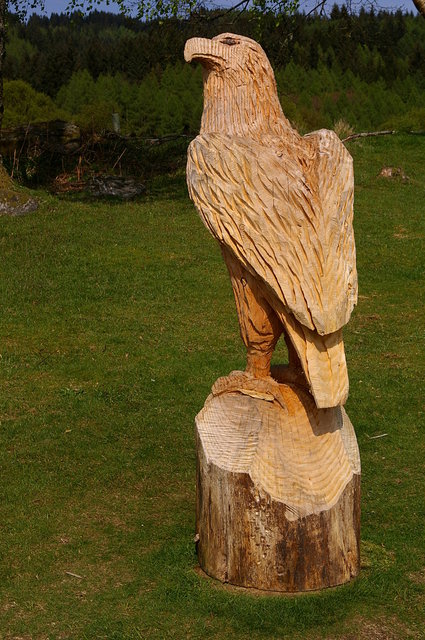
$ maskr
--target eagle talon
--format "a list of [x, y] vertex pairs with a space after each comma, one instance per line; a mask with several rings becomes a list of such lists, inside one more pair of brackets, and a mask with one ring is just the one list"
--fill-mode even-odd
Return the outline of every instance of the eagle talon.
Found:
[[286, 412], [287, 408], [278, 383], [271, 376], [260, 378], [255, 377], [249, 373], [240, 371], [233, 371], [227, 376], [221, 377], [213, 384], [212, 391], [213, 396], [217, 396], [229, 393], [239, 393], [253, 398], [270, 402], [276, 401]]

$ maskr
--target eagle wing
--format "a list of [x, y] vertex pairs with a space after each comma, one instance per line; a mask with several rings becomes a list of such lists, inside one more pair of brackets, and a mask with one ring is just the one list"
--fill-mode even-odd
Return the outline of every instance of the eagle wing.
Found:
[[357, 282], [352, 224], [353, 186], [351, 157], [335, 135], [326, 130], [310, 135], [310, 143], [318, 149], [307, 176], [298, 159], [275, 148], [265, 146], [248, 139], [216, 134], [199, 135], [189, 146], [187, 173], [189, 192], [206, 226], [217, 240], [229, 248], [248, 271], [260, 277], [269, 291], [305, 326], [323, 335], [336, 331], [347, 322], [356, 300]]

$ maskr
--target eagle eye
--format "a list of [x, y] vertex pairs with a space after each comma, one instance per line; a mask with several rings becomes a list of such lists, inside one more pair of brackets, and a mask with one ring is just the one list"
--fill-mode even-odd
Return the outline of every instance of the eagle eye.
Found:
[[239, 43], [238, 40], [235, 39], [230, 37], [227, 37], [223, 39], [222, 38], [221, 43], [231, 46], [235, 45]]

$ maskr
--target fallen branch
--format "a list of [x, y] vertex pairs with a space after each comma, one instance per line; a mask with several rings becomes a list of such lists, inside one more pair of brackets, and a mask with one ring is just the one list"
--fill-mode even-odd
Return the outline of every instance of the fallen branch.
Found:
[[139, 137], [135, 139], [148, 143], [147, 144], [155, 145], [168, 142], [183, 138], [192, 140], [194, 136], [185, 134], [171, 134], [160, 137], [154, 138], [147, 138]]
[[386, 131], [367, 132], [359, 133], [350, 135], [341, 141], [344, 142], [351, 141], [351, 140], [360, 138], [378, 136], [395, 134], [397, 132], [394, 130], [384, 130]]
[[79, 579], [83, 579], [83, 576], [81, 576], [72, 572], [68, 571], [65, 571], [65, 574]]

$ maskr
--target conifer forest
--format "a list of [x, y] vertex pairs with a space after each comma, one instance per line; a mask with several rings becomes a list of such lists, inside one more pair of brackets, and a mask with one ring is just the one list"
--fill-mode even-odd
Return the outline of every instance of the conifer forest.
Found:
[[[211, 37], [223, 31], [232, 31], [255, 38], [262, 44], [274, 67], [280, 99], [286, 116], [302, 133], [323, 127], [335, 129], [342, 137], [353, 132], [386, 129], [405, 131], [425, 130], [425, 22], [421, 16], [362, 9], [357, 15], [335, 5], [327, 16], [298, 14], [262, 21], [260, 26], [246, 16], [218, 15], [212, 13], [186, 21], [171, 20], [146, 23], [120, 15], [96, 11], [86, 16], [76, 14], [45, 17], [34, 14], [24, 23], [15, 15], [9, 15], [7, 53], [5, 63], [5, 128], [57, 119], [75, 122], [83, 131], [94, 133], [112, 129], [111, 113], [119, 113], [121, 134], [138, 139], [182, 135], [190, 137], [197, 134], [202, 110], [202, 74], [200, 66], [184, 64], [183, 51], [185, 40], [195, 35]], [[179, 154], [188, 146], [185, 140], [177, 144]], [[167, 150], [168, 159], [175, 154]]]

